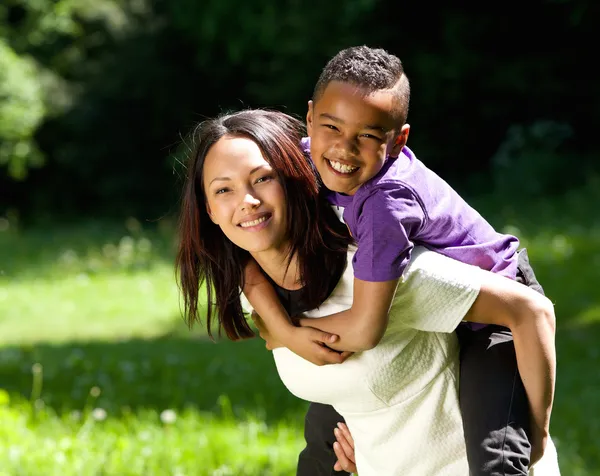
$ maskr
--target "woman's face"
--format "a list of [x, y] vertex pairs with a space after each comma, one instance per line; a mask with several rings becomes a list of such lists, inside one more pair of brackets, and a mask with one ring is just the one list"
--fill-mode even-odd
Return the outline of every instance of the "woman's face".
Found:
[[256, 253], [276, 249], [282, 249], [285, 244], [287, 220], [287, 210], [284, 189], [275, 172], [265, 159], [256, 143], [246, 138], [228, 136], [224, 136], [210, 148], [205, 160], [203, 170], [203, 185], [206, 196], [207, 210], [212, 220], [235, 245], [252, 253]]

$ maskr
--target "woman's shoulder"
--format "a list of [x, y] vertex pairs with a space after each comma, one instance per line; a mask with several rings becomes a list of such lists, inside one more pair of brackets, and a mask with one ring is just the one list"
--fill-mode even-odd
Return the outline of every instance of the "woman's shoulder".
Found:
[[474, 266], [460, 262], [436, 252], [428, 250], [422, 247], [414, 247], [411, 258], [400, 280], [390, 313], [390, 321], [401, 322], [404, 326], [426, 331], [437, 332], [452, 332], [464, 317], [478, 295], [481, 285], [484, 271]]

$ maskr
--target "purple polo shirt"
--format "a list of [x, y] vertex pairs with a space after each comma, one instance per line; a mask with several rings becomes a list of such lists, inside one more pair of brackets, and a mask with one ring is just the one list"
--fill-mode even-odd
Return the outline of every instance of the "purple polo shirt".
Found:
[[[417, 159], [409, 147], [405, 147], [397, 158], [389, 157], [379, 173], [359, 188], [353, 196], [330, 192], [328, 198], [331, 203], [344, 208], [343, 217], [358, 245], [353, 261], [354, 276], [365, 281], [385, 281], [400, 278], [410, 258], [414, 245], [421, 245], [454, 259], [515, 279], [517, 271], [517, 250], [519, 243], [516, 237], [499, 233], [446, 182]], [[304, 150], [309, 152], [309, 139], [303, 139], [302, 144]]]

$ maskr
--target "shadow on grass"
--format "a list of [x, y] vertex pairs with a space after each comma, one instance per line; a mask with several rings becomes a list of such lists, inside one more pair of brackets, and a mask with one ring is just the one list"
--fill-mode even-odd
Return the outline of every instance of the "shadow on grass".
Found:
[[[44, 344], [24, 347], [15, 346], [0, 348], [0, 387], [9, 392], [11, 399], [39, 399], [59, 414], [91, 408], [102, 408], [113, 415], [131, 411], [172, 409], [178, 411], [189, 408], [237, 418], [250, 414], [268, 422], [289, 418], [297, 419], [307, 404], [293, 397], [279, 380], [271, 355], [258, 338], [238, 343], [221, 341], [217, 344], [203, 337], [182, 337], [175, 334], [162, 338], [147, 340], [136, 339], [119, 342], [72, 343], [61, 345]], [[41, 390], [36, 396], [34, 375], [44, 378]], [[91, 391], [95, 386], [101, 390], [100, 395], [94, 398], [95, 391]]]

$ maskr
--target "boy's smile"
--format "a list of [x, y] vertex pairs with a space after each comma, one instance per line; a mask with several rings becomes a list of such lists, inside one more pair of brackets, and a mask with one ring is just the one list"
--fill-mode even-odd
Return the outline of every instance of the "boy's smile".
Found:
[[336, 192], [353, 195], [361, 185], [376, 175], [381, 169], [388, 155], [397, 156], [406, 142], [408, 134], [408, 124], [403, 127], [398, 135], [399, 126], [393, 114], [396, 99], [392, 91], [382, 90], [369, 93], [360, 88], [348, 83], [334, 81], [329, 83], [316, 102], [310, 102], [307, 117], [308, 133], [311, 139], [311, 157], [326, 187]]

